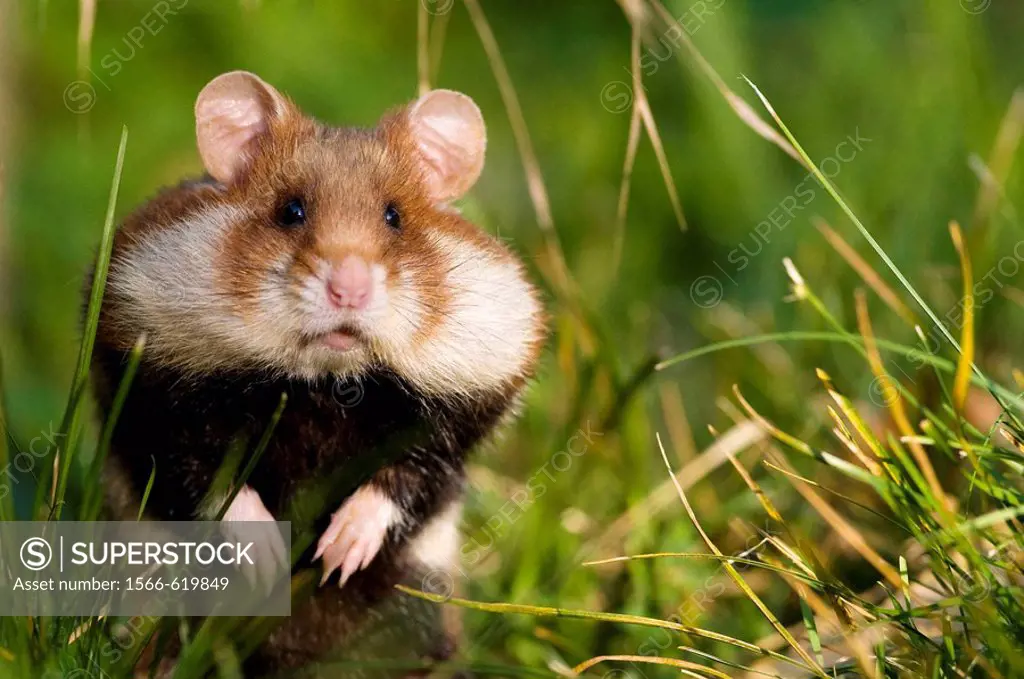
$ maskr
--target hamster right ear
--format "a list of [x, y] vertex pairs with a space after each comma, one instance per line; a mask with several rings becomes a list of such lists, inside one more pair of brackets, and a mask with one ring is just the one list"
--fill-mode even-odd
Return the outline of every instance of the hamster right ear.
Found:
[[291, 105], [277, 90], [252, 73], [241, 71], [235, 71], [218, 76], [206, 85], [198, 96], [195, 107], [197, 146], [207, 172], [220, 182], [230, 185], [251, 162], [253, 142], [271, 129], [272, 125], [287, 115]]
[[410, 106], [407, 112], [407, 121], [430, 192], [435, 200], [442, 202], [458, 198], [465, 194], [477, 180], [483, 168], [486, 145], [486, 130], [480, 110], [471, 98], [458, 92], [440, 89], [428, 92]]

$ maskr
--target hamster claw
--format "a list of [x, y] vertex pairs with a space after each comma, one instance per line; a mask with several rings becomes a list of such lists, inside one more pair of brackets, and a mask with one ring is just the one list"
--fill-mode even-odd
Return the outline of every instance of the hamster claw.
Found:
[[400, 522], [401, 512], [397, 505], [380, 491], [371, 486], [362, 486], [332, 515], [330, 524], [321, 536], [313, 560], [323, 559], [323, 574], [319, 585], [324, 585], [335, 570], [340, 570], [339, 587], [343, 586], [355, 572], [366, 568], [382, 548], [389, 529]]

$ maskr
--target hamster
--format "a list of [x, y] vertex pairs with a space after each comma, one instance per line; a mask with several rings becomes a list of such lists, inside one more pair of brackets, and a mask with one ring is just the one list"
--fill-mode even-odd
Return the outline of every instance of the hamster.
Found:
[[400, 449], [338, 506], [320, 507], [319, 538], [302, 559], [323, 569], [321, 587], [258, 651], [249, 666], [259, 673], [303, 665], [342, 643], [368, 609], [392, 593], [394, 584], [416, 570], [449, 569], [458, 561], [457, 530], [466, 455], [515, 412], [519, 397], [534, 373], [547, 331], [541, 298], [519, 259], [501, 241], [473, 225], [449, 204], [470, 190], [483, 169], [487, 134], [480, 111], [470, 97], [437, 89], [382, 117], [373, 129], [328, 126], [305, 115], [279, 91], [250, 72], [220, 74], [200, 91], [195, 107], [197, 146], [207, 175], [164, 190], [125, 219], [115, 235], [92, 369], [98, 405], [108, 410], [134, 342], [145, 334], [145, 352], [112, 437], [109, 468], [114, 505], [141, 497], [155, 465], [155, 477], [145, 510], [156, 519], [213, 519], [219, 506], [206, 492], [234, 440], [257, 441], [285, 393], [288, 400], [264, 455], [226, 512], [224, 521], [282, 519], [312, 480], [345, 478], [352, 460], [374, 460], [378, 450], [399, 441]]

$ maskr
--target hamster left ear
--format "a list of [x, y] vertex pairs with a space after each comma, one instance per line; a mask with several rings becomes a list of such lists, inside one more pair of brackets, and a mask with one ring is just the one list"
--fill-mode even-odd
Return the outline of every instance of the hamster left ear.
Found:
[[407, 124], [432, 196], [439, 202], [453, 200], [465, 194], [477, 180], [483, 168], [486, 144], [486, 130], [480, 110], [471, 98], [458, 92], [443, 89], [429, 92], [413, 103], [407, 111]]
[[231, 184], [250, 163], [255, 140], [269, 133], [274, 124], [291, 114], [291, 105], [277, 90], [252, 73], [236, 71], [219, 76], [206, 85], [198, 96], [195, 106], [197, 145], [207, 172], [221, 183]]

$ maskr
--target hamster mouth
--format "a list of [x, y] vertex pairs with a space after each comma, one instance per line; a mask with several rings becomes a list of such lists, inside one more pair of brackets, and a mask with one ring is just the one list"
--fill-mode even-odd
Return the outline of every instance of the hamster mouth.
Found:
[[317, 337], [318, 342], [334, 350], [345, 352], [353, 349], [364, 340], [361, 331], [357, 328], [353, 326], [345, 324], [338, 327], [334, 330]]

